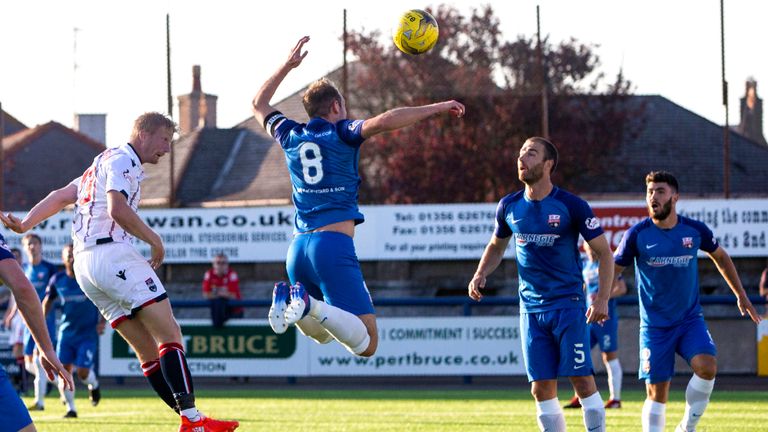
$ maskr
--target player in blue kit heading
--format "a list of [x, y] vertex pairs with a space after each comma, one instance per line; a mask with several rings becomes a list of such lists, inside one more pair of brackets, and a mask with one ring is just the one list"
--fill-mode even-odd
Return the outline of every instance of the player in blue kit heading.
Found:
[[718, 245], [711, 230], [704, 223], [676, 214], [676, 204], [679, 198], [678, 182], [672, 174], [662, 171], [648, 173], [645, 179], [647, 187], [646, 202], [650, 217], [629, 228], [615, 253], [616, 274], [620, 274], [627, 266], [634, 264], [640, 305], [640, 349], [639, 378], [646, 381], [647, 396], [642, 411], [642, 427], [644, 432], [661, 432], [665, 426], [665, 411], [676, 353], [686, 360], [694, 372], [685, 392], [686, 406], [682, 421], [676, 426], [676, 431], [694, 431], [705, 410], [714, 386], [716, 371], [716, 349], [703, 317], [699, 299], [697, 252], [701, 250], [708, 254], [737, 298], [737, 305], [742, 316], [747, 315], [757, 324], [761, 320], [743, 288], [732, 260], [725, 250]]
[[[542, 431], [565, 431], [565, 418], [557, 397], [557, 377], [569, 377], [582, 406], [585, 429], [592, 431], [605, 431], [605, 409], [595, 383], [589, 350], [589, 335], [587, 325], [594, 322], [604, 322], [608, 317], [608, 300], [613, 279], [614, 264], [610, 248], [598, 220], [587, 203], [578, 197], [554, 186], [550, 177], [557, 165], [558, 155], [556, 147], [545, 138], [533, 137], [525, 141], [517, 159], [518, 177], [525, 185], [525, 189], [501, 198], [496, 211], [496, 228], [468, 287], [469, 296], [475, 300], [481, 300], [487, 277], [498, 267], [510, 242], [514, 240], [519, 275], [520, 323], [523, 353], [532, 394], [536, 402], [538, 424]], [[582, 268], [578, 245], [579, 234], [592, 247], [599, 261], [599, 289], [591, 305], [587, 308], [583, 289]]]
[[[105, 323], [94, 304], [88, 299], [76, 281], [73, 267], [74, 261], [73, 244], [68, 244], [62, 250], [62, 260], [64, 264], [65, 270], [57, 273], [50, 279], [43, 302], [43, 309], [45, 314], [52, 310], [56, 301], [60, 301], [62, 305], [62, 313], [59, 325], [59, 331], [57, 349], [57, 355], [68, 372], [73, 373], [73, 366], [77, 368], [76, 374], [81, 381], [88, 386], [90, 402], [95, 406], [99, 403], [101, 396], [98, 379], [95, 374], [94, 365], [97, 352], [98, 335], [103, 332]], [[68, 410], [64, 418], [77, 418], [77, 412], [74, 399], [74, 390], [64, 389], [60, 381], [59, 392], [64, 398]]]
[[326, 343], [335, 339], [356, 356], [372, 356], [376, 351], [378, 340], [374, 308], [362, 274], [353, 243], [355, 226], [363, 222], [365, 218], [358, 208], [358, 190], [361, 181], [358, 172], [359, 154], [362, 143], [375, 135], [411, 125], [438, 113], [448, 112], [461, 118], [465, 107], [457, 101], [446, 101], [424, 106], [396, 108], [366, 120], [348, 120], [345, 99], [330, 80], [322, 79], [311, 84], [303, 97], [304, 107], [310, 119], [307, 124], [301, 124], [286, 117], [269, 104], [278, 87], [289, 72], [300, 65], [307, 54], [303, 48], [310, 38], [306, 36], [300, 39], [285, 62], [262, 86], [253, 100], [253, 113], [269, 134], [277, 140], [284, 151], [293, 189], [292, 197], [295, 208], [294, 238], [289, 248], [286, 266], [292, 286], [281, 282], [276, 284], [268, 317], [275, 333], [284, 333], [288, 326], [295, 323], [304, 334], [320, 343]]
[[[42, 258], [42, 239], [36, 234], [31, 233], [25, 235], [22, 239], [23, 248], [27, 256], [27, 263], [23, 265], [24, 272], [34, 287], [41, 302], [45, 294], [48, 281], [57, 271], [56, 266]], [[27, 408], [31, 410], [44, 410], [44, 397], [47, 392], [48, 381], [45, 377], [36, 350], [35, 342], [27, 328], [24, 335], [24, 345], [25, 367], [28, 372], [35, 375], [34, 384], [34, 403]], [[56, 346], [56, 318], [55, 313], [50, 313], [45, 316], [48, 329], [52, 341]]]

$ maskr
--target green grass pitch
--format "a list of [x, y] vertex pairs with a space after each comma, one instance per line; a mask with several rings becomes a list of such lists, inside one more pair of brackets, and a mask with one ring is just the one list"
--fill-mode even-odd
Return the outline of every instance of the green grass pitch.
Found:
[[[526, 389], [500, 390], [468, 389], [425, 390], [415, 389], [393, 390], [327, 390], [286, 386], [282, 388], [217, 390], [197, 389], [199, 409], [213, 417], [238, 419], [241, 424], [239, 431], [389, 431], [393, 432], [412, 431], [537, 431], [534, 402]], [[103, 399], [97, 408], [89, 404], [86, 391], [78, 389], [76, 402], [80, 417], [76, 419], [62, 419], [65, 410], [53, 392], [46, 400], [46, 411], [31, 413], [40, 432], [70, 432], [173, 431], [178, 429], [178, 417], [149, 391], [112, 387], [103, 390]], [[766, 430], [766, 413], [768, 409], [768, 393], [755, 391], [728, 392], [715, 390], [711, 402], [699, 426], [699, 432], [728, 432]], [[639, 419], [644, 393], [637, 390], [623, 391], [623, 409], [607, 411], [607, 430], [622, 431], [640, 431]], [[683, 414], [683, 392], [673, 390], [667, 410], [667, 430], [671, 432]], [[568, 430], [583, 430], [581, 410], [565, 410]], [[568, 396], [561, 391], [561, 402]], [[24, 403], [29, 404], [32, 398], [25, 398]]]

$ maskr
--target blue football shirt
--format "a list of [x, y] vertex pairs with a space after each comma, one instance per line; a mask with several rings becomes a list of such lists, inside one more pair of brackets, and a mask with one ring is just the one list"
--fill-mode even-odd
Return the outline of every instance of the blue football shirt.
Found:
[[274, 133], [284, 152], [292, 184], [292, 197], [296, 211], [294, 227], [295, 232], [307, 232], [326, 225], [347, 220], [354, 220], [357, 225], [365, 220], [358, 207], [358, 191], [361, 181], [358, 171], [360, 145], [364, 140], [361, 134], [363, 120], [342, 120], [334, 124], [320, 118], [313, 118], [306, 124], [300, 124], [292, 120], [286, 119], [277, 126]]
[[98, 310], [92, 302], [85, 295], [74, 278], [70, 277], [63, 270], [53, 276], [50, 280], [46, 293], [53, 299], [60, 299], [62, 306], [62, 313], [59, 330], [61, 335], [74, 336], [97, 335], [96, 326], [99, 321], [99, 314]]
[[[48, 283], [51, 278], [57, 271], [55, 265], [45, 260], [41, 260], [40, 264], [34, 265], [28, 262], [24, 266], [24, 270], [25, 274], [32, 284], [36, 291], [41, 302], [46, 293], [46, 288]], [[51, 338], [55, 339], [56, 314], [52, 312], [45, 317]]]
[[524, 190], [506, 196], [500, 200], [496, 213], [496, 236], [503, 239], [513, 236], [518, 266], [520, 304], [521, 312], [539, 312], [558, 309], [584, 307], [585, 301], [583, 286], [581, 260], [577, 245], [579, 233], [588, 241], [604, 233], [587, 202], [576, 196], [556, 187], [542, 201], [534, 201], [526, 198]]
[[634, 262], [639, 297], [641, 325], [656, 327], [669, 327], [678, 325], [687, 319], [700, 314], [697, 254], [698, 249], [711, 253], [718, 249], [718, 245], [711, 230], [704, 223], [678, 215], [678, 224], [670, 229], [660, 229], [648, 218], [631, 227], [624, 235], [615, 253], [615, 263], [626, 268]]

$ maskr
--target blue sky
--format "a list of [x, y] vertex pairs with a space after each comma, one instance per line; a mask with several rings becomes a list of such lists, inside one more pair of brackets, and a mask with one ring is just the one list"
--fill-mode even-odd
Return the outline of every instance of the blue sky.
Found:
[[[190, 92], [192, 65], [201, 64], [203, 91], [218, 95], [218, 127], [230, 127], [250, 116], [249, 102], [260, 85], [285, 58], [297, 39], [306, 33], [312, 37], [306, 62], [286, 79], [275, 99], [289, 94], [341, 64], [342, 10], [347, 9], [349, 29], [379, 29], [387, 36], [404, 10], [442, 4], [395, 0], [377, 2], [344, 0], [263, 2], [240, 0], [205, 1], [199, 0], [134, 0], [130, 2], [32, 0], [5, 2], [0, 6], [0, 44], [3, 61], [0, 67], [0, 100], [4, 109], [29, 126], [54, 120], [71, 127], [74, 113], [107, 113], [107, 144], [117, 146], [127, 139], [133, 119], [146, 110], [166, 111], [165, 46], [165, 13], [171, 13], [173, 84], [173, 97]], [[506, 39], [535, 33], [535, 7], [540, 4], [543, 30], [555, 42], [574, 37], [580, 41], [597, 44], [603, 72], [612, 77], [621, 67], [639, 94], [659, 94], [721, 125], [724, 120], [720, 86], [720, 13], [718, 0], [636, 1], [493, 0], [489, 2], [500, 19]], [[726, 0], [726, 75], [730, 85], [730, 124], [739, 122], [738, 99], [743, 96], [745, 79], [750, 76], [758, 80], [758, 92], [763, 98], [768, 80], [768, 25], [768, 2], [753, 0]], [[466, 14], [478, 1], [456, 0], [447, 2]], [[78, 28], [75, 51], [74, 28]]]

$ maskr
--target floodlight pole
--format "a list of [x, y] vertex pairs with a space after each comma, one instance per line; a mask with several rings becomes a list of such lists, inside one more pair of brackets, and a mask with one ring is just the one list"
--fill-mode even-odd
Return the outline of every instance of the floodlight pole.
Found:
[[348, 69], [347, 58], [348, 44], [347, 21], [347, 12], [346, 7], [343, 11], [343, 54], [342, 77], [342, 88], [343, 96], [345, 99], [347, 112], [349, 112], [350, 106], [350, 98], [348, 92]]
[[541, 38], [539, 4], [536, 7], [537, 35], [537, 56], [541, 89], [541, 133], [542, 137], [549, 139], [548, 110], [548, 99], [546, 81], [543, 59]]
[[[166, 15], [166, 49], [167, 71], [167, 104], [168, 114], [171, 119], [173, 118], [173, 106], [171, 82], [171, 52], [170, 29], [170, 17], [168, 12]], [[171, 208], [175, 207], [176, 198], [175, 197], [174, 178], [175, 174], [174, 169], [175, 164], [173, 147], [172, 145], [169, 154], [169, 198], [168, 207]]]
[[725, 108], [725, 123], [723, 129], [723, 188], [724, 198], [728, 199], [730, 196], [730, 158], [729, 125], [728, 85], [725, 74], [725, 55], [724, 32], [724, 0], [720, 0], [721, 37], [721, 62], [722, 84], [722, 92], [723, 104]]

